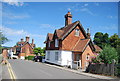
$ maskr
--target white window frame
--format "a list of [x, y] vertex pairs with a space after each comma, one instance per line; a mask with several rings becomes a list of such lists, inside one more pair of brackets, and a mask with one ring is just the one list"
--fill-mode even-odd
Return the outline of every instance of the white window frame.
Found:
[[47, 55], [47, 60], [50, 60], [50, 52], [48, 52]]
[[59, 59], [59, 52], [55, 52], [55, 60], [58, 61]]
[[80, 36], [80, 30], [79, 29], [75, 29], [75, 36]]
[[48, 43], [48, 47], [50, 47], [50, 40]]
[[59, 43], [58, 39], [55, 39], [55, 47], [58, 47], [58, 43]]

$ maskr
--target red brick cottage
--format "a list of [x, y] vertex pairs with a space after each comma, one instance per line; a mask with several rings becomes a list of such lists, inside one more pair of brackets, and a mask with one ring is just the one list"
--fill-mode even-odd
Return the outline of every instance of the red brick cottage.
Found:
[[14, 54], [18, 55], [20, 59], [25, 59], [25, 56], [33, 56], [34, 54], [33, 55], [33, 50], [35, 46], [34, 41], [34, 39], [32, 39], [32, 43], [29, 43], [29, 38], [30, 37], [26, 36], [26, 38], [25, 42], [22, 38], [21, 41], [17, 42], [17, 43], [12, 49], [14, 53]]
[[81, 23], [79, 22], [81, 21], [77, 21], [72, 23], [72, 16], [70, 12], [68, 12], [65, 16], [65, 26], [61, 28], [54, 31], [54, 34], [48, 33], [46, 41], [45, 40], [46, 46], [46, 56], [45, 61], [48, 62], [63, 66], [70, 66], [72, 68], [76, 66], [79, 68], [85, 69], [88, 65], [88, 64], [91, 59], [91, 57], [96, 56], [96, 52], [97, 53], [101, 50], [98, 46], [94, 45], [90, 37], [90, 33], [88, 28], [87, 30], [87, 34], [85, 31]]

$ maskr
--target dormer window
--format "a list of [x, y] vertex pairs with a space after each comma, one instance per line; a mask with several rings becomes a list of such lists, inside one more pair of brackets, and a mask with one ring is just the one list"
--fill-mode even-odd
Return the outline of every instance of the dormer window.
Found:
[[59, 43], [58, 39], [55, 39], [55, 47], [58, 47], [58, 43]]
[[75, 36], [79, 36], [80, 34], [80, 30], [79, 29], [75, 29]]
[[50, 47], [50, 40], [48, 43], [48, 47]]

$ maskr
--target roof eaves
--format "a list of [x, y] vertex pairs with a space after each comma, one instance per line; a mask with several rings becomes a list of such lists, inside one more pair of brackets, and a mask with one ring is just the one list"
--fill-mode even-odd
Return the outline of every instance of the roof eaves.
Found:
[[83, 52], [84, 52], [86, 47], [87, 47], [90, 41], [91, 40], [88, 40], [85, 46], [82, 51]]
[[74, 27], [71, 27], [69, 31], [65, 34], [63, 36], [61, 39], [62, 41], [66, 36], [66, 35], [70, 33], [73, 28], [80, 22], [78, 21], [77, 20], [75, 25], [72, 26]]

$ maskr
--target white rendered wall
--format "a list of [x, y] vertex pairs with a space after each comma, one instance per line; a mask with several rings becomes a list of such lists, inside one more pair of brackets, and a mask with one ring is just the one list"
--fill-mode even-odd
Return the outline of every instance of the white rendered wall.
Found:
[[[63, 66], [67, 65], [71, 65], [72, 59], [72, 52], [71, 51], [67, 51], [55, 50], [46, 50], [46, 52], [45, 61], [48, 62], [56, 64]], [[58, 56], [59, 58], [58, 59], [60, 60], [55, 60], [55, 52], [58, 52]], [[49, 51], [50, 53], [50, 58], [51, 59], [47, 60], [47, 55]]]
[[72, 52], [70, 51], [61, 51], [62, 56], [61, 54], [62, 62], [62, 66], [66, 66], [65, 65], [69, 66], [70, 65], [71, 67], [72, 61]]

